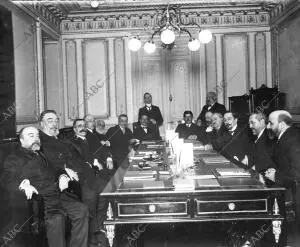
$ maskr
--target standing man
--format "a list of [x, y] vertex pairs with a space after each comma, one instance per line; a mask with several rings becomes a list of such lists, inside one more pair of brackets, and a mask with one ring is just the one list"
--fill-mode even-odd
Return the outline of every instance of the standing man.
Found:
[[[66, 246], [65, 231], [65, 213], [71, 221], [72, 225], [70, 246], [77, 247], [87, 247], [88, 233], [88, 210], [86, 206], [78, 201], [71, 198], [62, 197], [63, 191], [68, 188], [71, 178], [64, 169], [60, 169], [48, 162], [45, 156], [40, 150], [40, 145], [39, 131], [34, 127], [26, 127], [20, 131], [20, 141], [21, 145], [14, 154], [7, 157], [4, 166], [4, 172], [1, 180], [3, 184], [12, 194], [11, 199], [13, 200], [12, 204], [16, 210], [13, 211], [13, 216], [22, 214], [24, 211], [19, 209], [25, 208], [25, 216], [26, 221], [21, 221], [17, 220], [16, 222], [28, 222], [28, 207], [25, 199], [30, 200], [34, 194], [42, 196], [44, 203], [45, 224], [48, 243], [49, 247], [62, 247]], [[12, 241], [18, 241], [18, 236]]]
[[201, 119], [202, 123], [205, 124], [205, 116], [206, 112], [211, 111], [209, 112], [215, 113], [219, 113], [223, 116], [226, 111], [226, 107], [223, 105], [217, 102], [217, 94], [214, 92], [208, 92], [206, 98], [206, 105], [204, 106], [203, 107], [201, 112], [199, 116], [198, 115], [198, 119]]
[[136, 143], [136, 139], [134, 139], [132, 131], [128, 128], [128, 116], [125, 114], [120, 114], [118, 118], [118, 125], [115, 126], [108, 129], [106, 135], [111, 145], [111, 149], [113, 156], [117, 163], [117, 166], [120, 166], [125, 159], [126, 159], [128, 154], [130, 150], [130, 145]]
[[268, 168], [275, 167], [272, 159], [273, 149], [276, 141], [269, 139], [266, 127], [267, 119], [264, 113], [258, 112], [259, 113], [254, 113], [250, 115], [249, 122], [249, 126], [252, 131], [254, 138], [251, 144], [252, 144], [251, 153], [250, 152], [249, 162], [248, 166], [253, 169], [260, 173], [262, 172], [264, 173]]
[[161, 126], [163, 122], [163, 118], [160, 110], [158, 106], [152, 105], [152, 97], [150, 93], [145, 93], [144, 96], [144, 100], [145, 106], [139, 109], [139, 113], [138, 118], [140, 119], [142, 115], [147, 115], [150, 122], [158, 127], [160, 127]]

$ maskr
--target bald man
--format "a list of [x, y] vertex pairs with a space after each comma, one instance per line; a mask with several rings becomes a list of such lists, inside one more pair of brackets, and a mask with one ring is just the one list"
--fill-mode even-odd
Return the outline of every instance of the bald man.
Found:
[[[28, 213], [28, 206], [25, 199], [30, 200], [35, 194], [42, 196], [45, 206], [45, 223], [48, 243], [49, 247], [66, 246], [65, 231], [65, 213], [71, 221], [72, 227], [70, 246], [78, 247], [87, 246], [88, 234], [88, 210], [86, 206], [80, 202], [75, 200], [70, 201], [60, 198], [61, 192], [68, 188], [71, 178], [64, 169], [60, 169], [50, 164], [47, 160], [45, 156], [40, 150], [41, 143], [38, 130], [34, 127], [26, 127], [20, 131], [20, 147], [11, 155], [6, 158], [4, 165], [4, 171], [1, 180], [3, 184], [12, 195], [10, 198], [12, 207], [13, 222], [16, 222], [21, 225], [29, 222]], [[20, 239], [21, 243], [25, 239]], [[14, 241], [18, 241], [16, 238]]]
[[293, 185], [295, 180], [300, 182], [300, 140], [299, 135], [297, 130], [292, 127], [293, 122], [292, 117], [289, 112], [283, 110], [279, 110], [271, 113], [269, 117], [267, 128], [273, 132], [276, 136], [278, 140], [274, 148], [272, 158], [276, 165], [276, 168], [270, 168], [265, 172], [265, 176], [274, 182], [287, 188], [291, 188]]

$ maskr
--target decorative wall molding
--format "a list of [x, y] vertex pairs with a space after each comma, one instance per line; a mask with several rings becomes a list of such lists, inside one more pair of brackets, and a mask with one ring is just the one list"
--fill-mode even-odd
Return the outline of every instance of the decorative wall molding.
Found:
[[281, 1], [277, 6], [270, 11], [270, 26], [273, 27], [280, 24], [282, 22], [289, 16], [300, 8], [300, 4], [299, 0], [284, 0], [286, 1]]
[[[147, 30], [151, 31], [153, 28], [157, 27], [161, 16], [149, 11], [148, 13], [138, 13], [114, 15], [90, 16], [77, 16], [68, 20], [63, 20], [61, 23], [61, 29], [62, 33], [95, 32], [102, 30], [110, 31], [134, 29], [135, 30]], [[257, 12], [248, 12], [214, 13], [210, 14], [208, 13], [194, 12], [195, 11], [182, 14], [182, 22], [189, 27], [193, 27], [192, 23], [196, 23], [202, 27], [219, 27], [242, 26], [264, 26], [269, 25], [269, 16], [267, 12], [255, 13]]]
[[60, 25], [61, 19], [59, 18], [54, 14], [44, 5], [35, 3], [33, 4], [23, 4], [20, 3], [16, 4], [19, 8], [31, 16], [35, 19], [39, 19], [39, 20], [44, 27], [50, 31], [50, 34], [52, 34], [56, 36], [61, 33], [60, 32]]

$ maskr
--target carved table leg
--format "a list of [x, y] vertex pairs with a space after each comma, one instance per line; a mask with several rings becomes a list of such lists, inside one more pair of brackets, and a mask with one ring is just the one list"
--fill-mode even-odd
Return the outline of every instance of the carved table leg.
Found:
[[115, 235], [115, 225], [105, 225], [106, 229], [107, 238], [109, 242], [110, 247], [114, 246], [113, 245], [113, 243]]
[[282, 222], [279, 220], [274, 220], [273, 222], [272, 220], [273, 230], [273, 235], [274, 233], [276, 243], [280, 242], [279, 241], [279, 237], [281, 233], [281, 226]]

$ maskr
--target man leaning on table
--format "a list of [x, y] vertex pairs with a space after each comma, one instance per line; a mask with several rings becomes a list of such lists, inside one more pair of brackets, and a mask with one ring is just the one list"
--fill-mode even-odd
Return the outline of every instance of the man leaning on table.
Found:
[[283, 110], [279, 110], [271, 113], [269, 117], [267, 128], [269, 129], [276, 135], [277, 139], [272, 156], [273, 161], [277, 168], [270, 168], [265, 171], [265, 176], [274, 182], [287, 188], [292, 188], [295, 181], [300, 182], [300, 139], [298, 131], [292, 127], [293, 123], [292, 117], [289, 112]]

